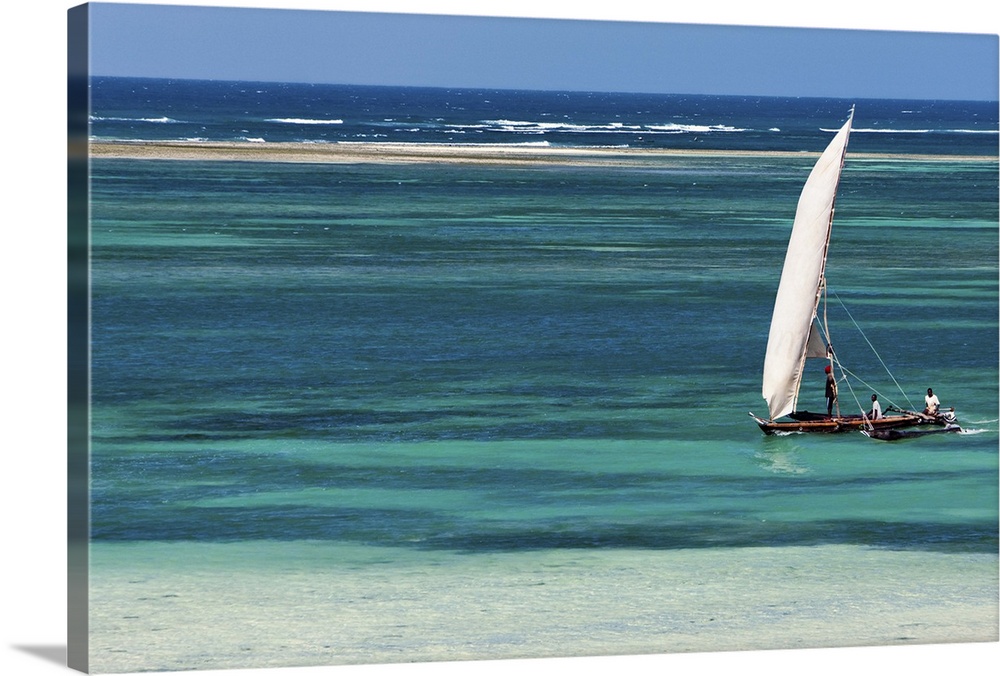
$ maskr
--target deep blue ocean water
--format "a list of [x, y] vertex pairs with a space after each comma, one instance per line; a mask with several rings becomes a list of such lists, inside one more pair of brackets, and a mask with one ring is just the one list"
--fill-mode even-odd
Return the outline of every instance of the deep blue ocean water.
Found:
[[[860, 100], [840, 193], [827, 276], [836, 299], [829, 318], [840, 359], [867, 382], [840, 389], [843, 408], [875, 392], [903, 408], [920, 407], [927, 386], [955, 409], [966, 432], [888, 444], [855, 434], [763, 436], [746, 412], [765, 413], [759, 382], [771, 308], [799, 190], [816, 156], [790, 157], [765, 151], [820, 152], [853, 103], [844, 101], [376, 88], [97, 79], [93, 85], [92, 137], [99, 139], [178, 139], [335, 142], [529, 143], [759, 151], [755, 154], [677, 155], [626, 167], [243, 163], [93, 159], [92, 164], [92, 536], [95, 543], [320, 542], [466, 554], [853, 545], [919, 552], [997, 552], [998, 324], [997, 104]], [[806, 409], [823, 406], [822, 365], [802, 387]], [[904, 390], [900, 392], [878, 362], [880, 356]]]
[[332, 143], [371, 142], [518, 144], [561, 146], [619, 146], [637, 148], [732, 149], [809, 151], [823, 148], [831, 131], [839, 127], [853, 103], [859, 107], [851, 142], [853, 151], [997, 155], [997, 102], [976, 102], [830, 99], [486, 90], [112, 78], [93, 78], [91, 135], [101, 139], [187, 140]]

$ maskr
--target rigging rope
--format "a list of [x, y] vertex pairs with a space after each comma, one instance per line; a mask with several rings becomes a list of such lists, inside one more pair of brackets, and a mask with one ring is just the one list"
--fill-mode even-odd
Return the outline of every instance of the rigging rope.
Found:
[[[911, 409], [914, 408], [912, 403], [909, 399], [905, 392], [887, 366], [884, 361], [851, 314], [842, 300], [836, 292], [832, 292], [834, 296], [840, 304], [851, 320], [855, 327], [862, 336], [883, 367], [906, 401]], [[843, 367], [838, 360], [838, 364], [844, 372], [851, 373]], [[867, 386], [867, 384], [859, 378], [857, 379]], [[850, 374], [854, 377], [857, 378], [855, 374]]]
[[846, 383], [855, 402], [860, 412], [864, 413], [865, 409], [861, 404], [847, 375], [855, 378], [864, 385], [871, 387], [843, 365], [834, 353], [834, 360], [836, 365], [844, 375], [840, 380]]
[[[857, 375], [845, 367], [838, 360], [837, 365], [845, 375], [855, 379], [863, 385], [881, 397], [884, 397], [889, 406], [900, 408], [893, 400], [887, 397]], [[860, 410], [864, 412], [865, 408], [861, 404], [857, 397], [851, 384], [847, 377], [844, 378]]]

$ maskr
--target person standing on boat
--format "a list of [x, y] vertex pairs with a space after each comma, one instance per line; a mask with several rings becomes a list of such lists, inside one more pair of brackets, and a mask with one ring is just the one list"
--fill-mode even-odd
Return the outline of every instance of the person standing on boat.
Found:
[[932, 388], [928, 388], [925, 398], [925, 408], [924, 413], [928, 415], [938, 415], [940, 404], [938, 397], [933, 394]]
[[827, 404], [827, 414], [828, 416], [832, 415], [833, 408], [837, 401], [837, 386], [835, 377], [832, 371], [832, 366], [828, 364], [825, 368], [826, 376], [826, 384], [825, 393]]
[[877, 398], [877, 394], [872, 393], [871, 397], [872, 403], [872, 408], [869, 414], [870, 420], [877, 420], [883, 417], [883, 416], [880, 404]]

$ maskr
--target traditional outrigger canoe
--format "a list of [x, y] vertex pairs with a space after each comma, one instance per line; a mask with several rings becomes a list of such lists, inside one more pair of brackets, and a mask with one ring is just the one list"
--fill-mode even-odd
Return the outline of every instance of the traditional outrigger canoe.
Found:
[[[838, 409], [826, 415], [796, 410], [807, 358], [815, 358], [828, 360], [827, 372], [839, 369], [843, 381], [845, 372], [831, 345], [826, 309], [827, 289], [825, 273], [833, 222], [835, 201], [846, 154], [854, 112], [853, 106], [847, 120], [818, 159], [804, 185], [798, 203], [774, 305], [763, 369], [762, 394], [768, 405], [769, 415], [767, 420], [750, 413], [765, 434], [780, 432], [835, 432], [868, 430], [875, 437], [888, 430], [929, 425], [944, 426], [954, 424], [954, 414], [933, 415], [890, 407], [885, 415], [872, 420], [862, 409], [859, 414], [842, 415]], [[824, 309], [820, 322], [820, 303]]]
[[[790, 413], [788, 421], [768, 421], [750, 413], [765, 434], [773, 434], [779, 432], [820, 432], [833, 433], [849, 431], [860, 431], [873, 438], [888, 440], [894, 440], [925, 433], [936, 433], [942, 431], [961, 431], [952, 414], [927, 415], [921, 412], [899, 410], [874, 420], [864, 414], [852, 415], [830, 415], [811, 413], [805, 411]], [[910, 428], [921, 426], [936, 426], [941, 429], [927, 430], [905, 430], [906, 434], [900, 434], [900, 428]]]

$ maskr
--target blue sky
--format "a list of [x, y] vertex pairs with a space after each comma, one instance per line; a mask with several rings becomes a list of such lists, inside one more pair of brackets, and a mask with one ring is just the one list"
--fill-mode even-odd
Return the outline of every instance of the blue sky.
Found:
[[762, 27], [570, 19], [541, 19], [250, 8], [97, 3], [91, 6], [91, 65], [93, 74], [162, 77], [434, 86], [764, 95], [994, 100], [998, 98], [998, 37], [994, 34], [962, 34], [916, 31]]

